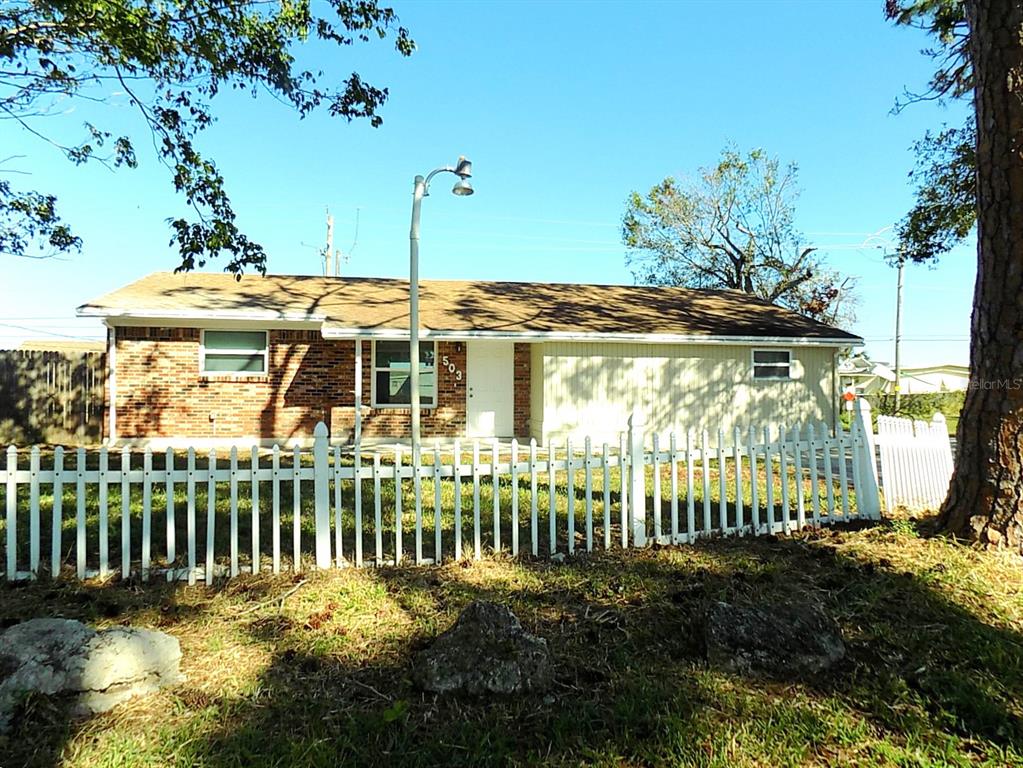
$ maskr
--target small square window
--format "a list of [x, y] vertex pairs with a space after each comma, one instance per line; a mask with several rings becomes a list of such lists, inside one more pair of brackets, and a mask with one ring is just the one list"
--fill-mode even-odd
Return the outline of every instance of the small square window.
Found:
[[753, 380], [786, 380], [791, 378], [791, 352], [787, 350], [752, 350]]
[[267, 374], [268, 331], [220, 331], [206, 330], [202, 334], [200, 369], [203, 374], [252, 376]]

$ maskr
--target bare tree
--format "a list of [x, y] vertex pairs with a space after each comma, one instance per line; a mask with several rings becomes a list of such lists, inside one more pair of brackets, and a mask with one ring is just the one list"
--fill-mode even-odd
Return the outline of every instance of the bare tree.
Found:
[[743, 156], [734, 148], [725, 148], [717, 165], [702, 169], [694, 181], [667, 177], [644, 196], [635, 191], [630, 195], [623, 221], [623, 241], [630, 249], [626, 259], [639, 283], [697, 287], [741, 290], [827, 322], [849, 322], [852, 318], [854, 279], [826, 268], [816, 248], [803, 243], [794, 223], [795, 203], [798, 196], [796, 164], [784, 165], [758, 148]]

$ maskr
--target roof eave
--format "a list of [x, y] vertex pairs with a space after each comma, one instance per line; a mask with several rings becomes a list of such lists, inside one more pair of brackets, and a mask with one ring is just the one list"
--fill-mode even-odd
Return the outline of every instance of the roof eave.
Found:
[[[798, 336], [634, 333], [595, 332], [487, 331], [452, 331], [424, 329], [420, 331], [420, 338], [449, 341], [492, 340], [525, 341], [554, 341], [655, 343], [672, 344], [767, 345], [849, 347], [863, 346], [864, 340], [859, 337], [822, 337]], [[404, 339], [409, 337], [408, 331], [403, 329], [359, 328], [339, 328], [325, 325], [322, 330], [323, 338], [332, 339]]]

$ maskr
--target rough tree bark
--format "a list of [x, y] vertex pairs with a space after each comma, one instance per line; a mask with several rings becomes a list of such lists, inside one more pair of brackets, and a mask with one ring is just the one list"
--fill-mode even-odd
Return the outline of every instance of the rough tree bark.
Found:
[[950, 491], [941, 511], [941, 524], [946, 531], [987, 545], [1023, 551], [1023, 3], [1019, 0], [971, 0], [967, 4], [975, 85], [977, 137], [978, 265], [971, 329], [970, 387], [958, 429], [958, 454]]

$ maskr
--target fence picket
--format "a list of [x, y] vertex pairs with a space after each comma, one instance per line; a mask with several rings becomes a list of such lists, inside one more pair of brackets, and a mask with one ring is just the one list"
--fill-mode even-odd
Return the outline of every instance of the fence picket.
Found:
[[121, 512], [121, 579], [130, 578], [131, 550], [131, 534], [130, 483], [129, 475], [130, 469], [130, 452], [126, 445], [122, 450], [120, 466]]
[[788, 477], [788, 452], [790, 443], [788, 430], [783, 426], [779, 426], [779, 464], [782, 531], [787, 535], [791, 533], [790, 500]]
[[709, 445], [709, 433], [705, 428], [702, 432], [701, 449], [700, 447], [701, 457], [703, 501], [703, 527], [702, 534], [705, 536], [709, 535], [712, 529], [712, 510], [709, 456], [710, 452]]
[[694, 433], [692, 429], [687, 430], [687, 440], [685, 457], [686, 469], [687, 524], [687, 540], [691, 543], [696, 540], [695, 517], [694, 474]]
[[[403, 547], [403, 493], [402, 470], [403, 459], [402, 454], [402, 448], [399, 444], [395, 449], [394, 463], [395, 507], [395, 564], [399, 566], [404, 556]], [[361, 531], [361, 513], [356, 512], [356, 525], [357, 531]], [[362, 564], [357, 553], [357, 565]]]
[[823, 437], [822, 443], [824, 452], [824, 474], [826, 486], [826, 513], [830, 523], [835, 515], [835, 505], [833, 471], [832, 456], [833, 442], [827, 429], [822, 423], [821, 430]]
[[334, 496], [335, 522], [335, 561], [338, 568], [344, 567], [345, 563], [343, 551], [343, 497], [341, 463], [341, 451], [340, 446], [334, 446], [333, 458]]
[[586, 540], [586, 546], [587, 552], [591, 552], [593, 548], [592, 479], [592, 464], [591, 460], [592, 448], [592, 443], [590, 438], [586, 437], [584, 444], [584, 505]]
[[167, 447], [165, 454], [165, 543], [167, 564], [169, 568], [173, 568], [176, 558], [176, 532], [174, 486], [174, 468], [175, 458], [174, 449]]
[[353, 488], [354, 518], [354, 533], [355, 563], [356, 567], [363, 567], [363, 520], [362, 497], [362, 475], [361, 471], [362, 457], [361, 440], [356, 440], [354, 448]]
[[739, 428], [735, 427], [733, 431], [733, 461], [735, 476], [735, 494], [736, 500], [735, 504], [736, 512], [735, 518], [737, 531], [740, 536], [745, 534], [744, 517], [744, 511], [742, 465], [741, 433]]
[[501, 550], [500, 499], [500, 479], [498, 470], [499, 456], [499, 442], [496, 438], [492, 441], [491, 450], [491, 471], [492, 493], [493, 527], [493, 551], [498, 554]]
[[722, 534], [726, 533], [728, 529], [727, 520], [727, 479], [725, 446], [723, 429], [718, 429], [718, 449], [717, 454], [718, 462], [719, 484], [719, 522], [720, 530]]
[[750, 509], [752, 533], [755, 536], [760, 534], [759, 478], [759, 470], [757, 453], [755, 429], [751, 424], [748, 429], [747, 441], [751, 478], [751, 505]]
[[769, 426], [763, 428], [763, 435], [764, 447], [763, 452], [765, 468], [765, 483], [766, 526], [767, 533], [772, 534], [776, 532], [775, 521], [775, 511], [773, 453]]
[[99, 536], [99, 573], [101, 578], [105, 578], [109, 571], [109, 529], [108, 486], [108, 472], [109, 462], [107, 448], [103, 447], [100, 451], [99, 464], [98, 508]]
[[50, 576], [53, 580], [60, 576], [62, 541], [63, 511], [63, 494], [64, 450], [63, 446], [56, 446], [54, 454], [53, 506], [51, 512], [51, 524], [52, 532]]
[[557, 552], [556, 540], [556, 449], [552, 441], [549, 447], [548, 454], [549, 498], [549, 554], [553, 555]]
[[261, 570], [260, 544], [260, 489], [258, 476], [259, 468], [259, 452], [258, 447], [252, 446], [250, 454], [250, 490], [251, 510], [250, 514], [251, 526], [250, 534], [251, 538], [251, 559], [250, 572], [257, 575]]
[[375, 551], [376, 565], [382, 565], [383, 555], [382, 505], [381, 490], [381, 478], [380, 474], [381, 462], [380, 453], [374, 452], [372, 460], [372, 474], [374, 502], [374, 519]]
[[[6, 577], [8, 581], [14, 581], [17, 576], [17, 488], [16, 480], [17, 464], [17, 449], [12, 445], [7, 448], [7, 455], [6, 518]], [[84, 492], [79, 494], [83, 508], [80, 530], [84, 537]], [[79, 548], [84, 555], [84, 544]], [[84, 568], [80, 568], [82, 576], [84, 576]]]
[[473, 499], [473, 523], [474, 559], [479, 560], [482, 555], [481, 527], [480, 474], [481, 475], [479, 441], [473, 440], [472, 461]]
[[567, 551], [569, 555], [574, 554], [575, 534], [574, 478], [574, 455], [571, 440], [567, 438], [566, 443], [566, 490], [567, 512]]
[[462, 470], [462, 457], [460, 440], [454, 439], [454, 510], [455, 560], [460, 561], [463, 555], [462, 532], [462, 492], [461, 488]]
[[662, 492], [662, 483], [659, 438], [658, 432], [654, 431], [652, 438], [653, 491], [653, 506], [652, 513], [654, 538], [656, 542], [661, 543]]
[[807, 434], [809, 447], [810, 473], [812, 521], [814, 527], [819, 527], [820, 523], [820, 492], [818, 470], [818, 443], [816, 437], [816, 430], [812, 423], [807, 426]]
[[[861, 482], [860, 464], [858, 451], [860, 444], [858, 440], [856, 423], [854, 422], [852, 431], [849, 434], [850, 439], [849, 441], [852, 452], [853, 458], [852, 462], [853, 486], [857, 501], [857, 516], [861, 516], [860, 500], [863, 489]], [[845, 460], [843, 453], [843, 463]]]
[[530, 517], [531, 551], [534, 557], [538, 556], [538, 543], [539, 539], [538, 530], [538, 490], [537, 447], [535, 438], [531, 438], [530, 442], [529, 457], [530, 485]]
[[839, 461], [839, 480], [841, 492], [842, 521], [847, 521], [850, 516], [850, 506], [848, 490], [847, 465], [846, 452], [847, 442], [847, 434], [840, 423], [837, 428], [837, 434]]
[[442, 563], [442, 505], [441, 482], [441, 457], [439, 441], [435, 441], [433, 457], [434, 508], [434, 563], [438, 565]]
[[[84, 579], [86, 575], [87, 559], [86, 540], [86, 485], [85, 481], [86, 461], [86, 453], [84, 448], [78, 448], [76, 458], [76, 571], [79, 579]], [[7, 497], [10, 501], [15, 496], [10, 490]], [[9, 453], [8, 458], [8, 466], [10, 470], [11, 462]], [[11, 527], [8, 523], [8, 535], [10, 535]], [[9, 547], [9, 553], [14, 552]]]
[[186, 507], [186, 521], [187, 577], [189, 586], [195, 584], [197, 566], [196, 537], [196, 456], [194, 448], [189, 447], [187, 452]]
[[237, 448], [233, 446], [230, 450], [230, 483], [229, 487], [230, 535], [230, 574], [233, 578], [239, 574], [239, 531], [238, 508], [238, 457]]
[[146, 448], [143, 460], [142, 526], [141, 551], [141, 577], [143, 581], [148, 581], [151, 564], [151, 543], [152, 525], [151, 521], [152, 509], [152, 476], [153, 470], [151, 449]]
[[279, 446], [275, 444], [272, 450], [272, 570], [273, 574], [280, 574], [281, 560], [281, 531], [280, 508], [280, 451]]
[[796, 490], [796, 524], [797, 530], [801, 530], [806, 526], [805, 503], [805, 486], [802, 457], [803, 453], [803, 441], [802, 426], [798, 425], [794, 428], [795, 444], [795, 454], [794, 458], [795, 464]]
[[206, 586], [212, 586], [214, 576], [214, 544], [216, 513], [216, 455], [215, 450], [210, 450], [208, 461], [208, 481], [206, 527], [206, 553], [204, 571]]
[[293, 549], [293, 572], [299, 572], [303, 569], [301, 547], [301, 455], [299, 447], [296, 443], [293, 448], [292, 471], [292, 485], [293, 507], [292, 527]]
[[30, 514], [29, 523], [30, 538], [29, 543], [29, 570], [33, 577], [38, 577], [41, 545], [40, 504], [40, 485], [39, 481], [40, 463], [40, 449], [37, 445], [32, 447], [30, 454], [30, 474], [29, 489], [30, 495], [29, 510]]
[[414, 445], [412, 449], [412, 463], [415, 516], [415, 563], [419, 565], [423, 564], [423, 525], [422, 502], [422, 485], [421, 470], [422, 464], [421, 445]]
[[670, 516], [671, 534], [670, 543], [677, 544], [679, 539], [678, 500], [678, 467], [677, 444], [676, 433], [672, 431], [669, 438], [669, 448], [670, 488], [671, 501], [670, 502]]
[[511, 531], [512, 541], [511, 545], [513, 558], [518, 555], [519, 547], [519, 496], [518, 473], [518, 444], [517, 439], [513, 438], [511, 442], [510, 450], [511, 498], [511, 513], [512, 527]]

